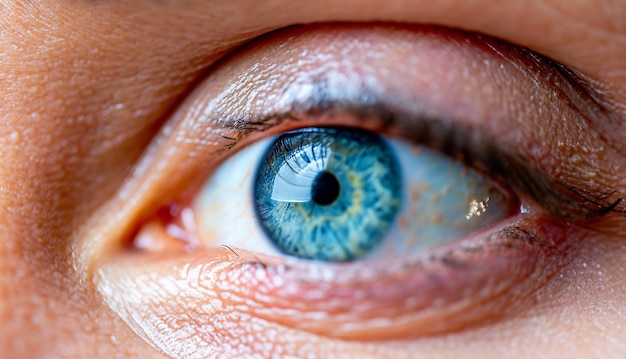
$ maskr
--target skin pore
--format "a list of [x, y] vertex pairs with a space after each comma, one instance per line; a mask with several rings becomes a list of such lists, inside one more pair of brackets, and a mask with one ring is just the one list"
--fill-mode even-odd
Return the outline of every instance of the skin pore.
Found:
[[[161, 206], [189, 195], [211, 172], [221, 154], [210, 146], [177, 145], [177, 138], [191, 139], [192, 130], [209, 132], [216, 124], [193, 112], [226, 92], [239, 74], [278, 68], [277, 74], [306, 73], [301, 64], [279, 67], [294, 57], [280, 53], [282, 44], [295, 55], [317, 47], [327, 50], [336, 40], [346, 47], [358, 39], [382, 59], [402, 61], [399, 50], [416, 43], [416, 67], [427, 73], [450, 54], [454, 65], [493, 64], [494, 88], [518, 95], [506, 99], [517, 130], [523, 138], [512, 144], [545, 147], [554, 142], [554, 161], [536, 166], [576, 188], [607, 194], [608, 204], [626, 196], [626, 143], [623, 139], [626, 121], [626, 3], [618, 0], [539, 1], [449, 0], [436, 2], [407, 0], [233, 1], [188, 0], [142, 1], [37, 0], [0, 3], [0, 253], [0, 351], [10, 357], [249, 357], [302, 357], [308, 354], [321, 357], [622, 357], [626, 355], [626, 287], [625, 283], [626, 218], [617, 210], [589, 221], [531, 222], [537, 233], [555, 242], [566, 241], [573, 247], [550, 252], [538, 246], [521, 252], [498, 252], [505, 260], [495, 261], [503, 270], [519, 262], [517, 295], [485, 300], [460, 321], [454, 310], [428, 311], [404, 329], [418, 335], [396, 332], [383, 339], [379, 331], [329, 331], [336, 322], [322, 320], [307, 326], [285, 314], [281, 322], [269, 320], [282, 314], [262, 310], [281, 306], [271, 299], [251, 301], [250, 308], [230, 307], [228, 299], [192, 316], [223, 291], [239, 296], [278, 292], [288, 308], [318, 303], [272, 289], [264, 278], [240, 282], [235, 289], [217, 285], [194, 294], [185, 289], [192, 278], [188, 268], [204, 268], [197, 281], [227, 283], [258, 274], [296, 283], [300, 294], [309, 290], [302, 277], [317, 285], [325, 270], [295, 269], [290, 278], [273, 269], [258, 272], [240, 263], [256, 263], [255, 255], [243, 250], [188, 251], [166, 235], [149, 250], [131, 253], [125, 245], [134, 230]], [[481, 41], [452, 29], [481, 33], [529, 49], [568, 67], [592, 104], [579, 111], [580, 118], [560, 100], [530, 98], [557, 92], [549, 88], [534, 92], [529, 84], [539, 82], [525, 61], [503, 60], [480, 46]], [[431, 96], [415, 90], [432, 107], [454, 118], [453, 105], [470, 106], [463, 96], [481, 93], [481, 82], [455, 87], [460, 76], [469, 83], [482, 72], [442, 66], [437, 72], [451, 76]], [[278, 29], [311, 23], [332, 23], [275, 33], [241, 49], [243, 43]], [[337, 300], [337, 312], [352, 314], [330, 286], [324, 298]], [[486, 281], [468, 289], [476, 299], [493, 283]], [[450, 107], [440, 99], [457, 88], [459, 96]], [[490, 110], [470, 120], [479, 124], [481, 118], [497, 129], [497, 120], [489, 122]], [[215, 269], [223, 262], [238, 265], [236, 272]], [[262, 136], [249, 133], [240, 137], [242, 146]], [[237, 89], [227, 102], [246, 105]], [[280, 93], [280, 76], [266, 93]], [[402, 30], [384, 28], [380, 23], [401, 23]], [[389, 53], [378, 48], [389, 37]], [[402, 32], [406, 42], [400, 46], [395, 33]], [[354, 121], [339, 115], [328, 122]], [[434, 54], [441, 55], [441, 61], [426, 62]], [[559, 151], [558, 139], [571, 146]], [[363, 316], [348, 317], [358, 326]], [[455, 324], [431, 330], [439, 322]], [[552, 124], [559, 118], [569, 119], [557, 127]], [[240, 87], [263, 83], [245, 80]], [[451, 283], [446, 299], [456, 294]], [[403, 75], [388, 64], [390, 74]], [[372, 311], [386, 307], [372, 302]], [[544, 162], [545, 153], [531, 159]], [[399, 280], [391, 270], [388, 281]], [[434, 27], [415, 27], [411, 24], [438, 25]], [[472, 257], [480, 269], [481, 257]], [[274, 132], [289, 130], [290, 123]]]

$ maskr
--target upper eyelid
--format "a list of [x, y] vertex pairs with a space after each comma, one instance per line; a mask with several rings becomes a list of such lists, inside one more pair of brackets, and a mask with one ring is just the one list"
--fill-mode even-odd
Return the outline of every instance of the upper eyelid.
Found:
[[[378, 130], [383, 132], [394, 129], [399, 133], [411, 133], [422, 139], [418, 141], [456, 157], [462, 156], [464, 161], [485, 160], [492, 163], [479, 163], [490, 171], [497, 171], [497, 175], [510, 182], [519, 190], [523, 191], [540, 200], [552, 212], [573, 220], [588, 220], [597, 218], [612, 212], [623, 213], [622, 198], [617, 196], [616, 192], [600, 192], [573, 187], [538, 168], [525, 155], [503, 145], [495, 137], [486, 135], [484, 139], [490, 144], [487, 148], [475, 149], [482, 153], [479, 157], [494, 153], [499, 154], [488, 158], [477, 158], [464, 152], [473, 151], [476, 144], [466, 144], [452, 143], [447, 128], [437, 126], [442, 119], [428, 119], [399, 107], [387, 106], [384, 101], [384, 97], [362, 104], [357, 101], [334, 100], [322, 92], [328, 87], [320, 81], [314, 81], [312, 93], [317, 94], [304, 104], [295, 104], [295, 110], [285, 113], [267, 115], [258, 119], [252, 117], [245, 120], [225, 121], [226, 128], [239, 132], [244, 136], [257, 132], [269, 131], [287, 121], [293, 122], [314, 120], [316, 116], [336, 112], [352, 116], [362, 121], [374, 121]], [[232, 138], [228, 148], [237, 146], [238, 139]], [[375, 94], [363, 95], [370, 99], [378, 98]], [[469, 129], [465, 132], [472, 134], [479, 129]], [[464, 133], [462, 129], [453, 133]], [[368, 89], [361, 89], [365, 94]]]
[[[301, 119], [312, 119], [325, 113], [342, 112], [358, 118], [363, 122], [373, 118], [383, 131], [393, 125], [398, 125], [403, 118], [432, 117], [422, 110], [419, 104], [413, 108], [407, 109], [407, 101], [388, 101], [392, 98], [399, 97], [397, 93], [383, 95], [363, 84], [355, 85], [346, 93], [337, 94], [327, 90], [334, 86], [328, 83], [328, 76], [311, 77], [305, 85], [309, 94], [304, 98], [296, 98], [290, 104], [288, 110], [262, 113], [247, 112], [245, 117], [218, 112], [212, 117], [197, 119], [198, 123], [213, 121], [227, 132], [222, 137], [230, 141], [226, 148], [236, 147], [238, 142], [252, 134], [272, 130], [285, 121], [297, 122]], [[550, 83], [550, 90], [559, 93], [566, 106], [589, 124], [589, 128], [593, 130], [606, 120], [607, 110], [597, 103], [589, 88], [580, 82], [573, 72], [562, 65], [526, 49], [490, 38], [481, 34], [461, 33], [454, 30], [444, 35], [452, 40], [459, 36], [477, 47], [511, 65], [524, 77], [533, 77], [530, 81]], [[542, 180], [560, 188], [561, 192], [554, 200], [554, 204], [565, 198], [581, 199], [582, 207], [568, 209], [572, 217], [585, 218], [592, 218], [610, 211], [622, 212], [617, 206], [621, 201], [618, 191], [578, 188], [551, 176], [545, 171], [538, 170], [530, 172], [546, 173]], [[512, 162], [516, 162], [521, 169], [532, 170], [533, 164], [524, 160], [524, 153], [509, 153]], [[425, 121], [408, 122], [409, 126], [403, 131], [416, 132], [410, 125], [422, 125]], [[543, 193], [547, 193], [545, 186], [535, 186], [533, 190]], [[454, 122], [451, 118], [438, 117], [437, 121]], [[441, 143], [437, 146], [442, 148], [445, 143]], [[442, 137], [439, 141], [447, 141]], [[434, 141], [429, 139], [431, 146]], [[245, 47], [238, 51], [245, 51]]]
[[[311, 94], [304, 99], [291, 103], [289, 110], [259, 114], [253, 112], [247, 113], [245, 118], [218, 113], [220, 125], [226, 130], [236, 134], [232, 137], [223, 136], [232, 141], [226, 148], [236, 147], [239, 140], [253, 133], [271, 130], [286, 121], [296, 122], [303, 118], [313, 118], [327, 112], [344, 112], [362, 119], [374, 117], [383, 130], [396, 123], [398, 119], [429, 115], [413, 110], [408, 110], [396, 102], [387, 102], [391, 97], [399, 95], [381, 96], [374, 90], [361, 85], [359, 89], [347, 91], [359, 94], [359, 98], [338, 96], [327, 91], [330, 86], [324, 76], [309, 79], [307, 91]], [[527, 49], [490, 38], [482, 34], [460, 33], [474, 45], [508, 63], [524, 76], [535, 78], [531, 81], [552, 83], [551, 90], [558, 92], [571, 110], [588, 123], [591, 130], [595, 130], [606, 122], [613, 122], [615, 113], [604, 106], [606, 100], [591, 87], [587, 85], [577, 73], [561, 64]], [[578, 188], [539, 170], [531, 172], [544, 173], [542, 180], [561, 189], [553, 200], [555, 207], [560, 200], [573, 199], [580, 205], [566, 210], [571, 218], [588, 219], [611, 212], [624, 213], [624, 208], [618, 207], [622, 201], [621, 194], [611, 189], [590, 189]], [[534, 166], [520, 153], [511, 153], [509, 157], [518, 164], [520, 169], [531, 170]], [[534, 186], [534, 189], [543, 194], [547, 193], [547, 186]], [[444, 36], [458, 36], [459, 32], [453, 30]], [[450, 120], [444, 118], [438, 120]]]

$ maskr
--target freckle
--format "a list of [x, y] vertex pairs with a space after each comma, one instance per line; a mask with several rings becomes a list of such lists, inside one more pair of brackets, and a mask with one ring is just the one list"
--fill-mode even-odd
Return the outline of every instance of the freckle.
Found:
[[408, 229], [408, 222], [406, 218], [407, 217], [402, 217], [401, 219], [400, 217], [398, 224], [401, 229], [404, 230]]
[[418, 200], [420, 197], [422, 193], [429, 191], [430, 187], [430, 185], [424, 183], [420, 183], [413, 186], [412, 185], [411, 191], [411, 195], [413, 200]]

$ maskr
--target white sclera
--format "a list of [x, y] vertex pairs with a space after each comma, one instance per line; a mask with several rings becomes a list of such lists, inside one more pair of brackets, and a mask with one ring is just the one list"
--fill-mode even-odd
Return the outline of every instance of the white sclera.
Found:
[[213, 247], [222, 245], [270, 254], [281, 254], [267, 238], [262, 228], [258, 224], [252, 199], [253, 183], [257, 168], [270, 145], [274, 142], [275, 138], [270, 138], [253, 144], [232, 156], [219, 166], [203, 187], [192, 206], [196, 215], [199, 238], [207, 246]]
[[[470, 234], [487, 228], [510, 215], [509, 199], [494, 183], [484, 176], [447, 156], [424, 146], [416, 146], [402, 140], [394, 139], [387, 142], [396, 155], [403, 175], [403, 191], [402, 206], [394, 224], [382, 243], [371, 251], [365, 258], [382, 258], [398, 256], [447, 244]], [[257, 168], [276, 138], [270, 138], [249, 146], [222, 163], [206, 183], [193, 204], [200, 238], [206, 246], [224, 245], [268, 254], [281, 255], [281, 253], [270, 241], [256, 218], [253, 200], [254, 182]], [[283, 188], [307, 189], [301, 193], [277, 193], [277, 201], [281, 195], [306, 200], [310, 199], [310, 185], [319, 164], [311, 163], [311, 176], [302, 176], [297, 179], [299, 186], [277, 186]]]
[[403, 204], [394, 225], [381, 245], [370, 253], [366, 258], [377, 258], [400, 255], [445, 245], [473, 233], [486, 229], [510, 215], [510, 199], [488, 178], [469, 167], [441, 153], [426, 146], [414, 145], [405, 140], [388, 140], [396, 155], [403, 175]]

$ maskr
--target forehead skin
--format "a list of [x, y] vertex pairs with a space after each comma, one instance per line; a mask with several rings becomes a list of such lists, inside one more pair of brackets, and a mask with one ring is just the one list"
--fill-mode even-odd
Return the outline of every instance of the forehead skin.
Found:
[[[131, 334], [108, 310], [97, 306], [93, 289], [76, 270], [76, 243], [90, 239], [76, 237], [83, 223], [115, 193], [165, 117], [203, 71], [229, 49], [256, 35], [292, 24], [333, 21], [386, 21], [437, 24], [486, 33], [530, 48], [559, 61], [586, 76], [621, 123], [626, 115], [626, 2], [618, 0], [521, 0], [517, 1], [479, 0], [315, 0], [236, 0], [226, 1], [186, 0], [143, 1], [11, 0], [0, 3], [0, 222], [0, 337], [12, 341], [0, 345], [16, 353], [41, 350], [34, 355], [77, 356], [78, 350], [89, 350], [83, 357], [120, 355], [115, 345]], [[130, 356], [143, 350], [140, 343], [124, 349]]]

